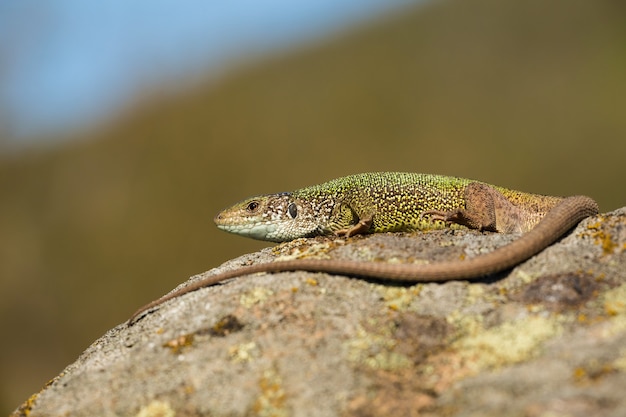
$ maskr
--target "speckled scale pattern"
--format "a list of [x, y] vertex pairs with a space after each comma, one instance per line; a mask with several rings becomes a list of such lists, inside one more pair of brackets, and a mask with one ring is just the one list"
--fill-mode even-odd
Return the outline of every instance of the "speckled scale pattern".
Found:
[[427, 217], [421, 218], [420, 214], [427, 210], [450, 210], [464, 206], [463, 192], [466, 185], [473, 181], [461, 178], [424, 174], [387, 172], [357, 174], [332, 180], [328, 182], [294, 191], [291, 195], [311, 203], [316, 206], [325, 206], [325, 210], [315, 210], [318, 214], [323, 211], [330, 218], [329, 208], [341, 203], [349, 205], [359, 217], [375, 212], [371, 232], [387, 232], [431, 229], [446, 227], [442, 221], [431, 221]]
[[[370, 217], [374, 219], [368, 233], [440, 229], [446, 227], [464, 227], [457, 224], [447, 224], [422, 213], [430, 210], [445, 212], [466, 208], [468, 184], [483, 184], [493, 192], [500, 207], [501, 219], [510, 220], [514, 226], [521, 225], [521, 231], [529, 230], [553, 207], [559, 202], [561, 198], [536, 195], [493, 186], [469, 179], [429, 174], [389, 172], [359, 174], [343, 177], [288, 193], [263, 195], [249, 198], [221, 212], [215, 219], [217, 225], [223, 230], [257, 239], [280, 242], [302, 237], [330, 234], [347, 229], [361, 220]], [[479, 207], [474, 210], [480, 212], [492, 212], [493, 208], [484, 210]], [[249, 210], [250, 203], [256, 203], [256, 210]], [[473, 203], [482, 199], [472, 198]], [[292, 218], [291, 213], [298, 213]]]

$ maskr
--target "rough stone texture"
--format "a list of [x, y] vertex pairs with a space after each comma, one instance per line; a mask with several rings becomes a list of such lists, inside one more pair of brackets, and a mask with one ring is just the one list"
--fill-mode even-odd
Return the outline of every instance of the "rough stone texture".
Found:
[[[100, 338], [48, 385], [25, 402], [13, 415], [48, 416], [383, 416], [553, 416], [626, 416], [626, 208], [585, 220], [564, 239], [513, 270], [472, 284], [464, 281], [404, 286], [324, 274], [298, 272], [237, 278], [225, 284], [199, 290], [161, 306], [132, 327], [121, 324]], [[394, 262], [429, 262], [475, 256], [511, 241], [516, 237], [450, 230], [411, 235], [376, 235], [342, 240], [320, 239], [299, 240], [235, 259], [208, 273], [283, 257], [333, 257]]]

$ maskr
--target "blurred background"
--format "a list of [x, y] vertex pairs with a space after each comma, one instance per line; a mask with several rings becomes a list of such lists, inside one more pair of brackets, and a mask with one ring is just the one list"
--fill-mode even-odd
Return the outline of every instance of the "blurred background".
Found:
[[4, 0], [0, 5], [0, 329], [3, 341], [0, 345], [0, 413], [5, 415], [61, 371], [106, 330], [126, 320], [137, 307], [165, 293], [191, 276], [231, 258], [269, 245], [216, 231], [211, 218], [223, 207], [253, 194], [285, 191], [353, 173], [383, 170], [423, 172], [463, 176], [522, 190], [555, 195], [586, 194], [596, 198], [604, 212], [626, 205], [626, 3], [618, 0], [507, 0], [357, 0], [329, 1], [233, 0], [225, 3], [185, 0], [84, 2], [79, 0]]

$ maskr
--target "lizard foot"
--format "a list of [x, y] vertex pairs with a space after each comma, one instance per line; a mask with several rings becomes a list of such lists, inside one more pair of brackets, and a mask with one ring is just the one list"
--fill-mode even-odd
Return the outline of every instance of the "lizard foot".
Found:
[[426, 216], [430, 216], [431, 220], [436, 220], [443, 221], [447, 223], [459, 223], [462, 218], [463, 218], [461, 210], [442, 211], [440, 210], [428, 210], [420, 213], [420, 218]]
[[335, 231], [335, 235], [341, 237], [349, 237], [358, 234], [364, 234], [368, 232], [371, 226], [372, 222], [372, 218], [366, 218], [361, 220], [349, 228], [342, 229]]

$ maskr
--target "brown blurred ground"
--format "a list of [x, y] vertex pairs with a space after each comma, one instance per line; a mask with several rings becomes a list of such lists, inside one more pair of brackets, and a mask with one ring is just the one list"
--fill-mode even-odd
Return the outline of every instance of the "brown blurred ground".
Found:
[[202, 272], [231, 257], [265, 245], [221, 233], [212, 225], [212, 216], [223, 206], [255, 193], [283, 191], [351, 173], [378, 170], [400, 170], [458, 175], [529, 191], [564, 195], [578, 193], [594, 196], [604, 212], [626, 204], [623, 181], [626, 168], [626, 7], [622, 1], [535, 1], [445, 0], [377, 23], [328, 42], [270, 59], [230, 74], [218, 83], [201, 83], [191, 91], [146, 103], [122, 121], [64, 146], [4, 158], [0, 165], [0, 322], [3, 339], [0, 364], [4, 377], [0, 386], [0, 414], [6, 414], [58, 372], [104, 331], [126, 319], [138, 306], [161, 295], [192, 274]]

